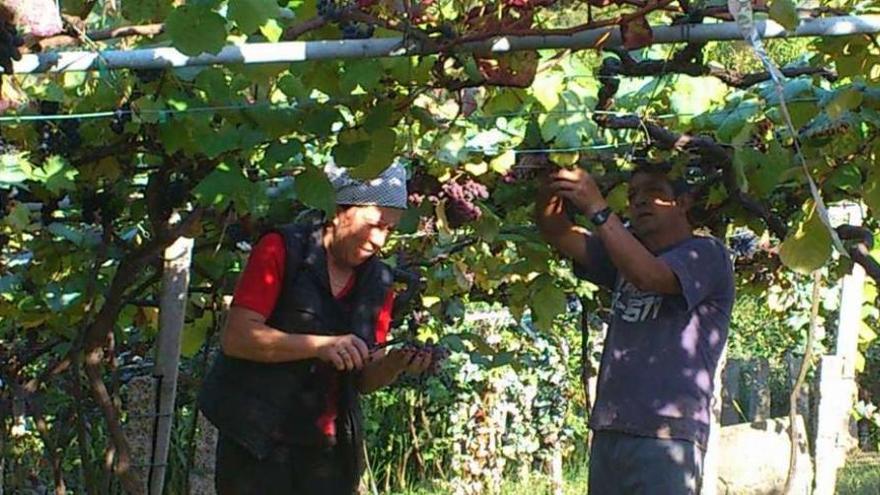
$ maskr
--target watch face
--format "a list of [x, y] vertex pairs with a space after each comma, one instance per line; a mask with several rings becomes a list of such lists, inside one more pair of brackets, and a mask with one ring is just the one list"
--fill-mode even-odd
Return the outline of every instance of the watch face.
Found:
[[591, 220], [595, 226], [599, 226], [605, 223], [609, 218], [612, 211], [610, 208], [606, 208], [596, 213], [595, 213]]

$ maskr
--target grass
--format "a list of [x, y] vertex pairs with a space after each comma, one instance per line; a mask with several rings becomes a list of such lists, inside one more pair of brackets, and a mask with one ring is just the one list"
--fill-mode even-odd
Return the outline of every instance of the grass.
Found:
[[862, 454], [851, 457], [844, 468], [838, 473], [838, 477], [836, 495], [875, 495], [880, 494], [880, 454], [875, 453], [873, 454]]
[[[502, 486], [498, 495], [552, 495], [552, 488], [547, 478], [535, 473], [531, 479], [525, 482], [517, 480], [507, 480]], [[585, 495], [587, 490], [587, 470], [585, 465], [582, 469], [571, 469], [567, 470], [564, 481], [564, 495]], [[430, 486], [425, 486], [402, 492], [394, 492], [388, 495], [448, 495], [448, 491], [441, 488]]]
[[[880, 495], [880, 454], [860, 454], [852, 457], [838, 474], [836, 495]], [[527, 482], [510, 480], [503, 485], [499, 495], [550, 495], [552, 492], [546, 479], [537, 476]], [[585, 466], [580, 469], [569, 469], [566, 474], [564, 491], [565, 495], [585, 495], [587, 488], [587, 470]], [[391, 495], [447, 495], [446, 491], [431, 487], [424, 487], [404, 492], [397, 492]]]

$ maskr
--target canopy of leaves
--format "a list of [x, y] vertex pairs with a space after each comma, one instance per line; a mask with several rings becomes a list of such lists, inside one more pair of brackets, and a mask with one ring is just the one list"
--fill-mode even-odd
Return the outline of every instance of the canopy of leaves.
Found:
[[[864, 35], [770, 43], [770, 54], [787, 69], [783, 90], [797, 135], [784, 126], [780, 97], [745, 44], [653, 45], [652, 25], [726, 18], [723, 4], [612, 2], [439, 0], [414, 2], [408, 11], [391, 1], [322, 2], [323, 17], [314, 1], [228, 0], [118, 2], [63, 0], [63, 10], [103, 48], [174, 47], [188, 55], [215, 53], [230, 43], [330, 39], [371, 31], [374, 36], [406, 35], [436, 51], [432, 56], [313, 61], [293, 64], [3, 76], [0, 175], [0, 353], [5, 379], [24, 381], [85, 349], [99, 349], [113, 333], [120, 348], [143, 354], [156, 330], [148, 309], [158, 300], [161, 250], [182, 232], [197, 238], [185, 351], [194, 354], [208, 335], [206, 313], [220, 310], [222, 298], [230, 294], [247, 252], [264, 228], [293, 220], [309, 207], [331, 213], [334, 196], [320, 168], [331, 160], [365, 179], [375, 176], [395, 158], [403, 159], [411, 174], [412, 205], [387, 253], [390, 261], [419, 272], [426, 284], [419, 303], [438, 318], [457, 318], [464, 302], [484, 300], [506, 305], [516, 317], [530, 312], [541, 331], [554, 331], [554, 318], [566, 309], [566, 295], [578, 295], [597, 308], [592, 286], [578, 282], [538, 235], [531, 220], [537, 173], [544, 155], [560, 166], [584, 166], [596, 175], [617, 210], [625, 211], [626, 176], [634, 157], [669, 161], [696, 186], [695, 223], [721, 238], [748, 230], [756, 248], [737, 253], [740, 283], [756, 291], [779, 285], [784, 270], [845, 272], [852, 262], [832, 253], [830, 233], [816, 212], [806, 173], [814, 180], [826, 204], [862, 204], [865, 229], [876, 233], [880, 196], [880, 49], [874, 37]], [[493, 58], [451, 50], [460, 44], [501, 34], [570, 33], [592, 27], [621, 25], [627, 50], [520, 52]], [[490, 194], [474, 200], [478, 211], [463, 220], [441, 193], [445, 183], [481, 183]], [[756, 10], [790, 28], [801, 22], [791, 0], [776, 0]], [[79, 36], [32, 38], [28, 50], [59, 50], [78, 44]], [[856, 14], [878, 10], [880, 2], [841, 0], [834, 8]], [[115, 38], [108, 29], [161, 22], [161, 28]], [[168, 225], [173, 211], [185, 218], [176, 228]]]

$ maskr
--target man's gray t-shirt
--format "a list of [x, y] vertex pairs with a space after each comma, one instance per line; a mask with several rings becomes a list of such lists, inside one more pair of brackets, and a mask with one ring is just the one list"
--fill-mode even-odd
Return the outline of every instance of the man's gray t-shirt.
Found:
[[605, 343], [600, 367], [596, 402], [589, 422], [592, 429], [617, 431], [642, 436], [687, 440], [705, 446], [708, 438], [709, 414], [713, 390], [713, 377], [727, 339], [734, 296], [734, 283], [732, 265], [727, 249], [720, 241], [709, 237], [693, 237], [656, 253], [675, 273], [682, 289], [682, 295], [665, 295], [640, 291], [620, 276], [600, 239], [594, 236], [588, 239], [589, 267], [575, 266], [576, 275], [613, 290], [612, 307], [613, 313]]

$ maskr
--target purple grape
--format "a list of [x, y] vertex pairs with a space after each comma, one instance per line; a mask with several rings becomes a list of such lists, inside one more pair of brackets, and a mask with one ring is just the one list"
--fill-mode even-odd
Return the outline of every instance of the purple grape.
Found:
[[462, 184], [456, 181], [448, 181], [441, 186], [440, 199], [445, 199], [447, 208], [447, 217], [452, 227], [457, 227], [475, 220], [479, 219], [482, 213], [480, 209], [475, 203], [476, 200], [483, 200], [488, 199], [489, 195], [487, 188], [484, 185], [470, 179], [466, 179]]

